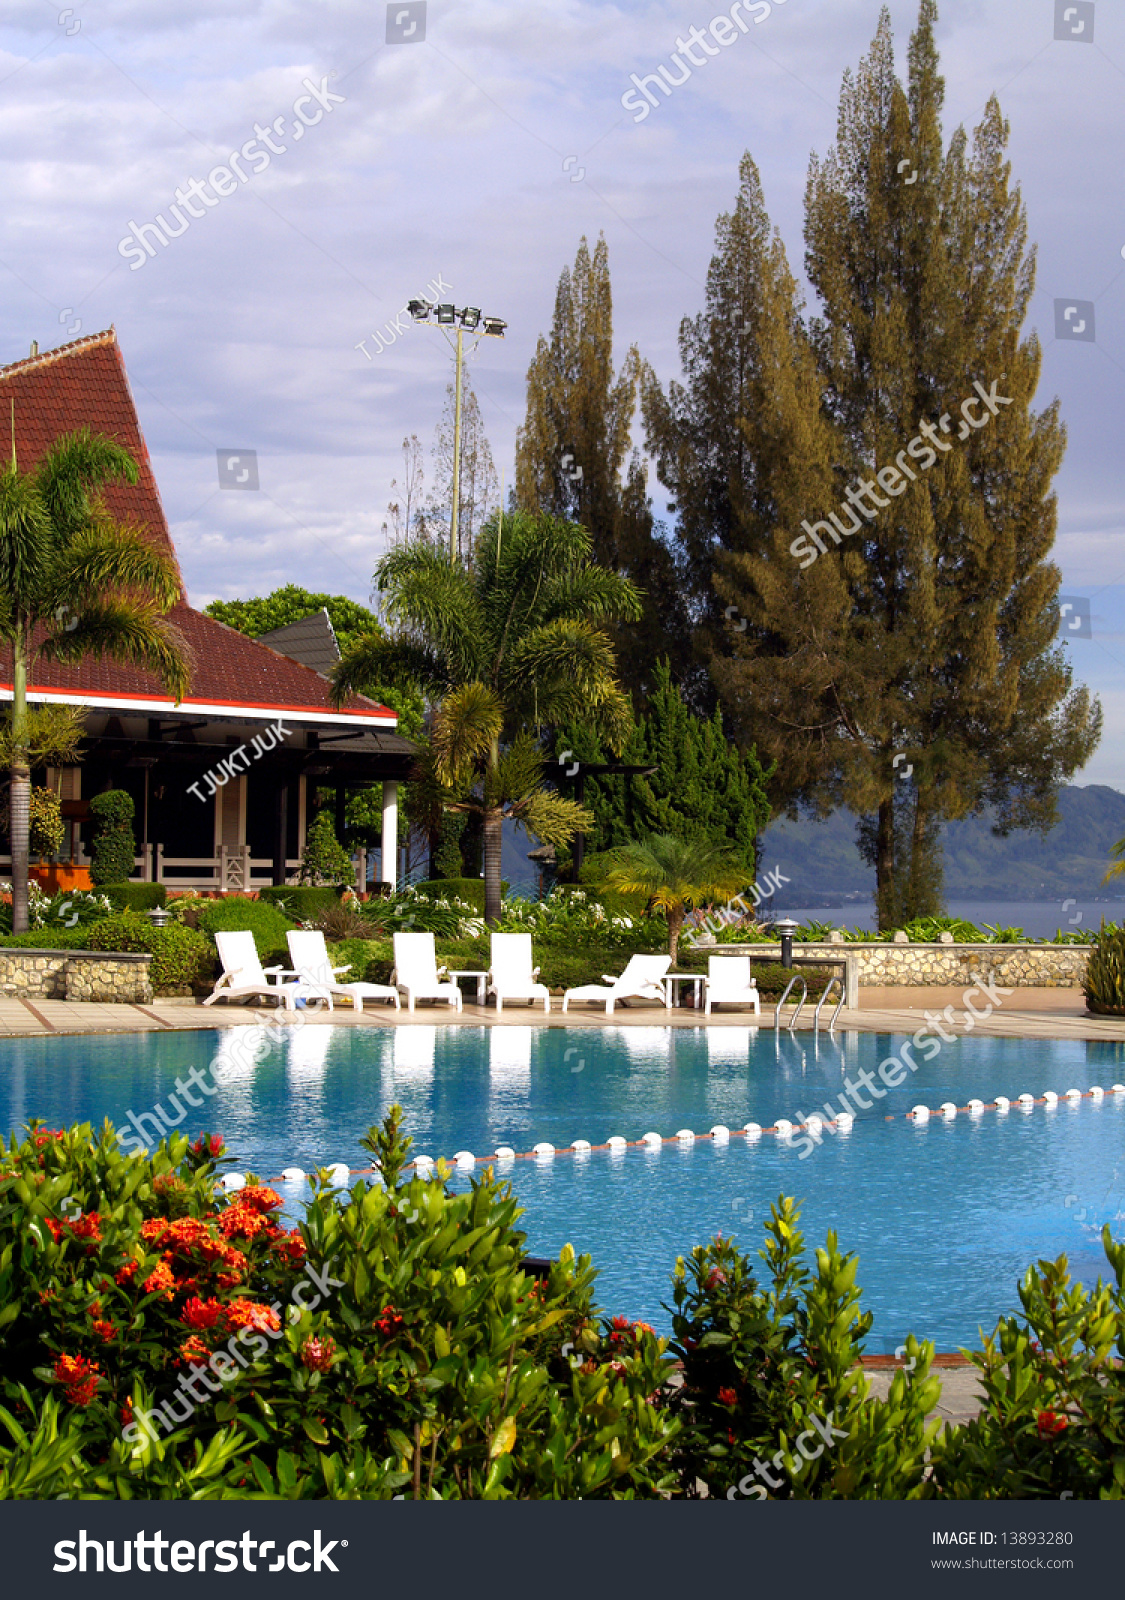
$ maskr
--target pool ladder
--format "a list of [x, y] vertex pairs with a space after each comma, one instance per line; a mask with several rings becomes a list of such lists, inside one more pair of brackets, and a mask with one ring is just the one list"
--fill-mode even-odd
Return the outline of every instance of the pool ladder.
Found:
[[[777, 1005], [775, 1013], [775, 1036], [779, 1033], [782, 1008], [795, 984], [801, 982], [802, 994], [791, 1019], [787, 1024], [788, 1031], [793, 1032], [808, 996], [807, 984], [801, 973], [796, 973], [789, 981]], [[844, 1004], [846, 992], [844, 983], [838, 974], [833, 973], [816, 1005], [814, 1013], [814, 1033], [819, 1031], [820, 1013], [834, 985], [839, 985], [840, 995], [828, 1026], [829, 1033], [834, 1032], [836, 1021]]]

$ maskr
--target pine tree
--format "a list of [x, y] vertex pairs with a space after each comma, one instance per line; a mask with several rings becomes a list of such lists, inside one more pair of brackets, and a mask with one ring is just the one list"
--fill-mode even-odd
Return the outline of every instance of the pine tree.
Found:
[[[824, 160], [812, 159], [806, 197], [806, 270], [820, 300], [820, 315], [805, 326], [782, 249], [758, 229], [750, 253], [761, 269], [751, 324], [753, 382], [739, 422], [753, 465], [735, 509], [736, 526], [716, 556], [716, 589], [734, 624], [713, 660], [714, 675], [739, 736], [778, 760], [776, 801], [823, 810], [844, 802], [868, 818], [863, 835], [876, 865], [878, 910], [884, 926], [940, 905], [940, 872], [934, 869], [938, 822], [995, 807], [1000, 829], [1051, 826], [1057, 788], [1088, 758], [1100, 734], [1100, 711], [1055, 644], [1059, 572], [1049, 559], [1057, 517], [1051, 483], [1065, 448], [1057, 403], [1032, 411], [1042, 355], [1035, 333], [1020, 337], [1035, 281], [1020, 190], [1009, 190], [1008, 129], [993, 98], [971, 144], [959, 129], [943, 155], [933, 0], [923, 0], [909, 55], [908, 92], [896, 80], [889, 16], [884, 10], [870, 54], [843, 82], [836, 146]], [[913, 767], [913, 789], [904, 793], [898, 768]]]
[[579, 522], [591, 533], [595, 562], [631, 579], [642, 589], [645, 611], [641, 625], [616, 628], [614, 640], [623, 685], [635, 693], [644, 693], [652, 663], [654, 638], [673, 656], [678, 670], [686, 670], [691, 654], [682, 583], [672, 551], [653, 517], [644, 462], [631, 443], [631, 428], [638, 401], [640, 362], [637, 350], [631, 347], [615, 377], [613, 358], [612, 304], [607, 245], [601, 236], [592, 255], [583, 236], [573, 270], [564, 268], [559, 281], [550, 338], [540, 338], [527, 377], [527, 417], [517, 436], [515, 500], [518, 506]]
[[[719, 709], [708, 719], [694, 713], [673, 681], [667, 659], [655, 663], [652, 691], [621, 753], [622, 763], [655, 768], [651, 775], [603, 775], [586, 782], [586, 803], [596, 816], [597, 828], [589, 843], [596, 850], [615, 848], [648, 835], [665, 834], [687, 840], [702, 841], [733, 852], [754, 878], [758, 836], [771, 819], [767, 785], [771, 773], [761, 765], [753, 748], [743, 755], [727, 738]], [[578, 760], [597, 763], [608, 758], [586, 724], [573, 723], [557, 730], [556, 750], [569, 750]]]

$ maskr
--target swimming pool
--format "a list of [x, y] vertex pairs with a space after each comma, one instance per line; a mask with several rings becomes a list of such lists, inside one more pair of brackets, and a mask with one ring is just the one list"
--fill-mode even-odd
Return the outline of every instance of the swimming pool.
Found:
[[[1057, 1092], [1125, 1081], [1125, 1044], [957, 1038], [912, 1078], [805, 1159], [777, 1138], [559, 1157], [550, 1162], [517, 1162], [505, 1169], [524, 1206], [530, 1250], [553, 1255], [567, 1240], [594, 1257], [602, 1307], [667, 1327], [668, 1280], [676, 1256], [721, 1230], [756, 1251], [770, 1204], [781, 1192], [799, 1197], [810, 1247], [834, 1227], [844, 1248], [858, 1251], [865, 1306], [876, 1314], [870, 1348], [892, 1350], [910, 1330], [945, 1349], [978, 1342], [978, 1328], [1019, 1307], [1015, 1285], [1030, 1261], [1066, 1252], [1076, 1275], [1090, 1282], [1106, 1268], [1097, 1235], [1107, 1219], [1120, 1236], [1125, 1215], [1125, 1096], [915, 1125], [901, 1115], [913, 1105]], [[221, 1131], [244, 1168], [275, 1178], [284, 1167], [367, 1163], [356, 1141], [397, 1099], [418, 1152], [490, 1151], [627, 1136], [799, 1119], [840, 1094], [845, 1076], [876, 1067], [900, 1042], [884, 1035], [850, 1034], [814, 1040], [737, 1027], [685, 1030], [633, 1025], [595, 1030], [518, 1026], [472, 1029], [419, 1024], [395, 1029], [286, 1027], [256, 1064], [239, 1041], [242, 1030], [15, 1040], [0, 1047], [0, 1127], [18, 1127], [34, 1115], [53, 1125], [108, 1117], [119, 1127], [174, 1095], [176, 1079], [217, 1059], [224, 1068], [219, 1092], [180, 1124], [186, 1132]]]

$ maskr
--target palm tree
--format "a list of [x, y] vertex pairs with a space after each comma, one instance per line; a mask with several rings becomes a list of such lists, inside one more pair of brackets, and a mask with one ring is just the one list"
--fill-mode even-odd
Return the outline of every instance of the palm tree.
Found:
[[71, 662], [94, 653], [153, 670], [178, 701], [188, 687], [189, 657], [183, 639], [162, 616], [180, 595], [179, 577], [173, 559], [153, 546], [141, 530], [115, 522], [99, 496], [103, 484], [119, 479], [136, 483], [138, 467], [126, 448], [85, 428], [58, 439], [31, 473], [20, 473], [13, 444], [12, 463], [0, 474], [0, 637], [10, 645], [13, 658], [13, 695], [10, 741], [13, 928], [16, 933], [27, 929], [30, 762], [42, 735], [26, 701], [30, 671], [37, 658]]
[[1115, 843], [1111, 848], [1110, 855], [1116, 858], [1103, 877], [1102, 884], [1107, 883], [1121, 877], [1125, 876], [1125, 837]]
[[391, 633], [366, 635], [345, 652], [333, 675], [336, 701], [379, 683], [414, 683], [439, 706], [429, 746], [423, 750], [416, 776], [424, 806], [478, 812], [482, 816], [486, 920], [494, 926], [501, 912], [501, 833], [504, 817], [514, 817], [546, 841], [562, 845], [593, 820], [586, 810], [543, 788], [543, 763], [536, 744], [540, 728], [579, 717], [597, 729], [611, 748], [620, 749], [631, 724], [630, 704], [617, 682], [614, 650], [601, 624], [640, 617], [640, 595], [628, 580], [591, 563], [591, 537], [581, 526], [552, 516], [518, 512], [493, 516], [481, 530], [471, 568], [420, 542], [393, 549], [380, 562], [374, 575]]
[[645, 893], [655, 908], [666, 914], [669, 931], [669, 952], [674, 965], [676, 961], [679, 935], [689, 906], [715, 898], [730, 898], [746, 886], [746, 867], [732, 851], [704, 840], [683, 839], [669, 834], [653, 834], [642, 840], [620, 847], [609, 853], [604, 883], [619, 893]]

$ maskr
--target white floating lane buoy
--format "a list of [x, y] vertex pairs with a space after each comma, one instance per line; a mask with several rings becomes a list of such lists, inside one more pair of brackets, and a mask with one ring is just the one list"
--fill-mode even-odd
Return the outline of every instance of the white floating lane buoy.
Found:
[[1071, 1088], [1066, 1091], [1065, 1098], [1069, 1101], [1076, 1101], [1082, 1099], [1082, 1092], [1075, 1088]]
[[690, 1129], [682, 1129], [677, 1132], [676, 1138], [679, 1142], [685, 1144], [694, 1144], [696, 1137], [694, 1131]]
[[958, 1108], [953, 1102], [944, 1102], [939, 1108], [944, 1118], [949, 1119], [956, 1116]]
[[1058, 1102], [1058, 1094], [1051, 1090], [1046, 1090], [1042, 1097], [1045, 1103], [1049, 1107], [1056, 1106]]
[[641, 1141], [647, 1148], [654, 1149], [659, 1147], [663, 1144], [662, 1136], [655, 1132], [651, 1131], [644, 1133]]
[[925, 1122], [929, 1120], [931, 1114], [929, 1107], [922, 1105], [916, 1105], [912, 1110], [910, 1114], [916, 1122]]
[[788, 1138], [794, 1130], [794, 1125], [787, 1119], [782, 1118], [775, 1121], [774, 1128], [777, 1135], [782, 1138]]
[[1029, 1093], [1021, 1093], [1017, 1099], [1017, 1104], [1024, 1108], [1030, 1108], [1034, 1106], [1035, 1100], [1033, 1096]]
[[346, 1163], [338, 1162], [330, 1165], [327, 1170], [332, 1183], [338, 1186], [347, 1185], [351, 1175], [350, 1168]]
[[628, 1140], [623, 1136], [615, 1135], [609, 1137], [606, 1142], [608, 1148], [613, 1152], [624, 1151], [628, 1146]]
[[552, 1159], [556, 1153], [556, 1147], [550, 1142], [543, 1141], [536, 1144], [533, 1148], [533, 1153], [537, 1159], [548, 1160]]
[[306, 1178], [306, 1174], [303, 1168], [290, 1166], [284, 1169], [281, 1174], [282, 1180], [288, 1182], [300, 1182]]
[[853, 1114], [842, 1110], [835, 1119], [837, 1128], [841, 1130], [846, 1130], [852, 1127], [855, 1119]]
[[[513, 1148], [506, 1146], [501, 1146], [496, 1149], [495, 1154], [496, 1158], [502, 1161], [512, 1161], [515, 1157], [515, 1152]], [[462, 1156], [469, 1153], [461, 1152]]]
[[724, 1144], [729, 1142], [730, 1135], [730, 1131], [727, 1126], [719, 1124], [712, 1127], [710, 1131], [712, 1138], [716, 1144]]
[[416, 1172], [420, 1173], [424, 1172], [428, 1173], [432, 1170], [435, 1164], [433, 1158], [426, 1154], [419, 1154], [414, 1159], [414, 1164]]
[[238, 1191], [246, 1186], [246, 1179], [244, 1175], [237, 1173], [227, 1173], [219, 1180], [222, 1188], [227, 1192]]
[[760, 1138], [762, 1133], [762, 1129], [760, 1125], [755, 1122], [748, 1122], [744, 1127], [744, 1132], [748, 1140], [756, 1140]]
[[576, 1153], [581, 1154], [585, 1154], [590, 1152], [592, 1148], [591, 1142], [584, 1139], [579, 1139], [572, 1142], [571, 1149]]
[[458, 1168], [465, 1169], [474, 1168], [476, 1159], [474, 1154], [466, 1150], [455, 1152], [454, 1159], [455, 1164]]
[[982, 1114], [984, 1110], [984, 1104], [979, 1098], [973, 1098], [968, 1101], [967, 1106], [968, 1111], [974, 1116]]
[[1100, 1099], [1104, 1097], [1104, 1089], [1100, 1086], [1095, 1085], [1090, 1088], [1088, 1092], [1089, 1096], [1093, 1099]]
[[1117, 1083], [1112, 1086], [1111, 1092], [1116, 1095], [1119, 1094], [1125, 1095], [1125, 1085]]
[[1007, 1112], [1010, 1108], [1011, 1101], [1006, 1096], [997, 1096], [995, 1102], [996, 1109], [1001, 1112]]

